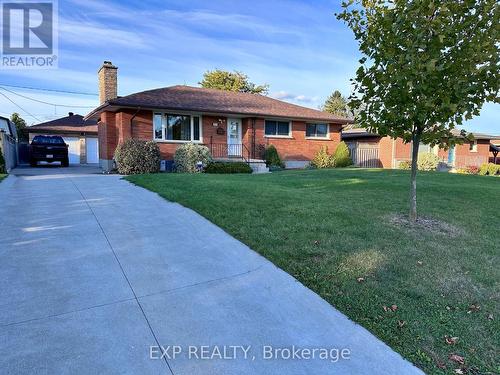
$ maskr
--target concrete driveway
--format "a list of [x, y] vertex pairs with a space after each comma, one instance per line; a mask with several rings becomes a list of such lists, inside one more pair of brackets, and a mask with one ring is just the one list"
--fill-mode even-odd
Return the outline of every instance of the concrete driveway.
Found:
[[377, 374], [417, 374], [421, 372], [360, 326], [355, 324], [293, 278], [194, 212], [111, 175], [101, 175], [96, 168], [61, 168], [18, 169], [0, 184], [0, 228], [2, 233], [0, 255], [0, 364], [2, 374]]

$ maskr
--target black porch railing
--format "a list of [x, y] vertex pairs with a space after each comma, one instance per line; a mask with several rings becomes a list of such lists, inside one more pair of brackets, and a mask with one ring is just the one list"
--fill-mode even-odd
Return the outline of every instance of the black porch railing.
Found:
[[239, 159], [248, 163], [252, 157], [251, 152], [245, 144], [236, 144], [214, 143], [210, 143], [206, 145], [209, 149], [211, 153], [213, 158], [218, 159], [233, 159], [237, 160]]

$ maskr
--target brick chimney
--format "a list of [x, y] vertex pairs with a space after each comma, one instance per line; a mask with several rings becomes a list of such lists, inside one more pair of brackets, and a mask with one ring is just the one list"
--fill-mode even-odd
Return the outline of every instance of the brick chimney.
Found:
[[98, 70], [99, 90], [99, 100], [101, 104], [109, 100], [117, 98], [117, 67], [113, 65], [111, 61], [104, 61], [103, 66]]

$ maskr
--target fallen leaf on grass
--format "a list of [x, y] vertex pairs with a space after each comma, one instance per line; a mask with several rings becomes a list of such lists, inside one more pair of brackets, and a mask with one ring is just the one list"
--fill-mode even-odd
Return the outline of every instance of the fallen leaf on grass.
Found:
[[417, 265], [422, 266], [423, 264], [423, 262], [421, 261], [417, 261]]
[[493, 320], [494, 319], [493, 314], [488, 314], [487, 317], [488, 320]]
[[394, 304], [389, 307], [388, 307], [384, 305], [382, 307], [385, 312], [391, 311], [393, 312], [397, 310], [398, 308], [398, 306]]
[[456, 354], [450, 354], [449, 358], [450, 360], [460, 364], [464, 364], [464, 359], [463, 357]]
[[468, 312], [467, 313], [477, 312], [481, 310], [480, 305], [474, 304], [472, 304], [469, 308]]
[[446, 335], [444, 338], [446, 343], [446, 344], [451, 345], [457, 344], [456, 343], [458, 339], [458, 337], [450, 337]]
[[365, 281], [365, 278], [361, 277], [359, 277], [356, 279], [358, 283], [361, 283]]
[[314, 243], [314, 245], [318, 246], [320, 243], [318, 240], [315, 240]]
[[397, 323], [399, 328], [403, 328], [404, 325], [405, 327], [406, 322], [403, 320], [398, 320], [398, 321]]
[[457, 369], [455, 369], [454, 372], [455, 374], [459, 374], [460, 375], [464, 374], [463, 370], [459, 368]]

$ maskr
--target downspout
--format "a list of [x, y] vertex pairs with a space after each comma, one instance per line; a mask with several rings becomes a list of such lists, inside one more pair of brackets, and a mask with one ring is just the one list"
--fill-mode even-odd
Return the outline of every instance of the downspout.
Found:
[[251, 153], [252, 155], [252, 159], [256, 159], [256, 128], [255, 130], [256, 119], [254, 118], [252, 118], [252, 148]]
[[141, 109], [141, 107], [138, 107], [136, 111], [133, 115], [130, 120], [131, 134], [131, 138], [133, 138], [133, 121], [136, 117]]
[[395, 145], [396, 139], [393, 138], [392, 141], [391, 159], [391, 168], [394, 169], [396, 168], [395, 153]]

